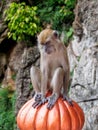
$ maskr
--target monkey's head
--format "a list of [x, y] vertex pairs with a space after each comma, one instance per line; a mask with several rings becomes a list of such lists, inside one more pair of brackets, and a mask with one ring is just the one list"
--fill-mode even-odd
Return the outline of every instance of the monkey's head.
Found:
[[53, 38], [54, 39], [58, 38], [59, 36], [58, 37], [58, 32], [49, 28], [47, 28], [42, 31], [40, 33], [37, 38], [38, 38], [38, 43], [42, 45], [45, 45], [48, 40]]

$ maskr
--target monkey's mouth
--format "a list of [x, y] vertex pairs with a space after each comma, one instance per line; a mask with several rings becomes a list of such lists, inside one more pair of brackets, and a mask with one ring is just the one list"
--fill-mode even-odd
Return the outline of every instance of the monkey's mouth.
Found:
[[51, 54], [51, 53], [56, 51], [53, 45], [48, 44], [48, 45], [43, 46], [45, 47], [45, 51], [47, 54]]

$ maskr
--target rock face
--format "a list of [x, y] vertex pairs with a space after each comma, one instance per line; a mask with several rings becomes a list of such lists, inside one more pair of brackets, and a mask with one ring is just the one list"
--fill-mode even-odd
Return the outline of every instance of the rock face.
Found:
[[22, 106], [28, 99], [32, 98], [33, 89], [31, 84], [30, 73], [30, 69], [32, 65], [40, 66], [39, 65], [39, 56], [40, 58], [39, 52], [37, 47], [36, 46], [32, 48], [26, 48], [24, 49], [24, 53], [22, 54], [22, 58], [20, 62], [21, 64], [21, 66], [19, 68], [16, 79], [16, 85], [17, 89], [16, 90], [17, 95], [16, 110], [16, 114], [18, 111]]
[[[5, 9], [7, 9], [10, 3], [14, 1], [18, 2], [17, 1], [19, 0], [1, 0], [0, 3], [0, 80], [1, 82], [4, 76], [5, 71], [6, 71], [9, 60], [8, 62], [9, 55], [8, 52], [9, 54], [9, 49], [10, 51], [15, 44], [11, 44], [10, 43], [11, 40], [7, 39], [7, 35], [8, 29], [6, 23], [4, 21], [5, 16], [4, 15]], [[10, 46], [12, 45], [12, 47]]]
[[6, 10], [11, 2], [16, 2], [20, 0], [1, 0], [0, 3], [0, 44], [7, 36], [8, 29], [6, 24], [4, 22], [4, 16], [5, 18], [4, 14], [5, 8]]
[[[27, 43], [26, 45], [25, 42], [17, 42], [17, 43], [11, 39], [7, 39], [7, 36], [8, 28], [5, 22], [4, 21], [4, 17], [5, 19], [4, 13], [5, 9], [7, 9], [10, 4], [10, 3], [15, 2], [21, 2], [18, 0], [4, 0], [0, 1], [0, 82], [2, 82], [2, 87], [6, 87], [11, 79], [10, 84], [12, 85], [11, 83], [12, 79], [12, 75], [10, 75], [10, 80], [9, 78], [8, 70], [9, 70], [14, 73], [14, 74], [16, 77], [16, 82], [14, 82], [14, 86], [16, 90], [17, 95], [16, 108], [15, 107], [16, 113], [17, 113], [21, 106], [31, 97], [33, 88], [32, 87], [30, 77], [30, 68], [32, 64], [39, 66], [39, 56], [40, 58], [39, 52], [36, 46], [32, 47], [27, 47]], [[29, 42], [31, 42], [30, 40]]]
[[72, 42], [71, 47], [74, 53], [72, 55], [70, 52], [70, 46], [68, 50], [69, 56], [70, 65], [72, 74], [73, 74], [72, 82], [71, 86], [78, 83], [82, 85], [78, 85], [73, 88], [70, 89], [70, 94], [71, 98], [72, 98], [78, 102], [83, 109], [85, 113], [85, 117], [86, 119], [85, 124], [83, 130], [98, 130], [98, 1], [96, 0], [78, 0], [78, 3], [76, 7], [75, 14], [76, 15], [75, 20], [73, 24], [74, 31], [74, 39]]

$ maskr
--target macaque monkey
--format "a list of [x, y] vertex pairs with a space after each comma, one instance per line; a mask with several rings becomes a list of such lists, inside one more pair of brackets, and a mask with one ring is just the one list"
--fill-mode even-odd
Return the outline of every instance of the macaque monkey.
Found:
[[[36, 107], [38, 107], [48, 101], [47, 108], [50, 109], [52, 108], [59, 97], [61, 95], [62, 95], [64, 100], [67, 100], [72, 106], [72, 102], [71, 100], [68, 96], [69, 75], [70, 72], [69, 68], [69, 64], [68, 60], [66, 47], [64, 45], [60, 40], [59, 36], [58, 35], [57, 31], [55, 31], [49, 28], [47, 28], [41, 32], [38, 37], [38, 46], [40, 53], [41, 57], [40, 60], [40, 69], [34, 66], [32, 66], [30, 71], [31, 79], [32, 84], [35, 91], [35, 101], [33, 105], [34, 109]], [[46, 97], [46, 93], [50, 90], [53, 93], [48, 97]]]

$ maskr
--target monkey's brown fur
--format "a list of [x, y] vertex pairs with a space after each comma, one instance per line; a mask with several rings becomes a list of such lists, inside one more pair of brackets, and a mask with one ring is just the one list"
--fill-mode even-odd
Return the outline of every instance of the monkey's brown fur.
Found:
[[[67, 94], [68, 90], [69, 80], [69, 64], [68, 60], [66, 47], [64, 45], [60, 40], [57, 32], [49, 28], [44, 30], [39, 34], [38, 39], [38, 45], [40, 52], [41, 56], [40, 61], [40, 69], [36, 67], [32, 66], [31, 69], [31, 79], [35, 92], [36, 92], [35, 97], [35, 102], [33, 105], [33, 107], [37, 107], [44, 103], [48, 101], [47, 109], [51, 109], [61, 94], [65, 100], [66, 99], [71, 105], [71, 101]], [[48, 90], [50, 90], [52, 91], [52, 95], [50, 97], [46, 98], [46, 94]], [[63, 92], [61, 91], [62, 89], [63, 91]]]

